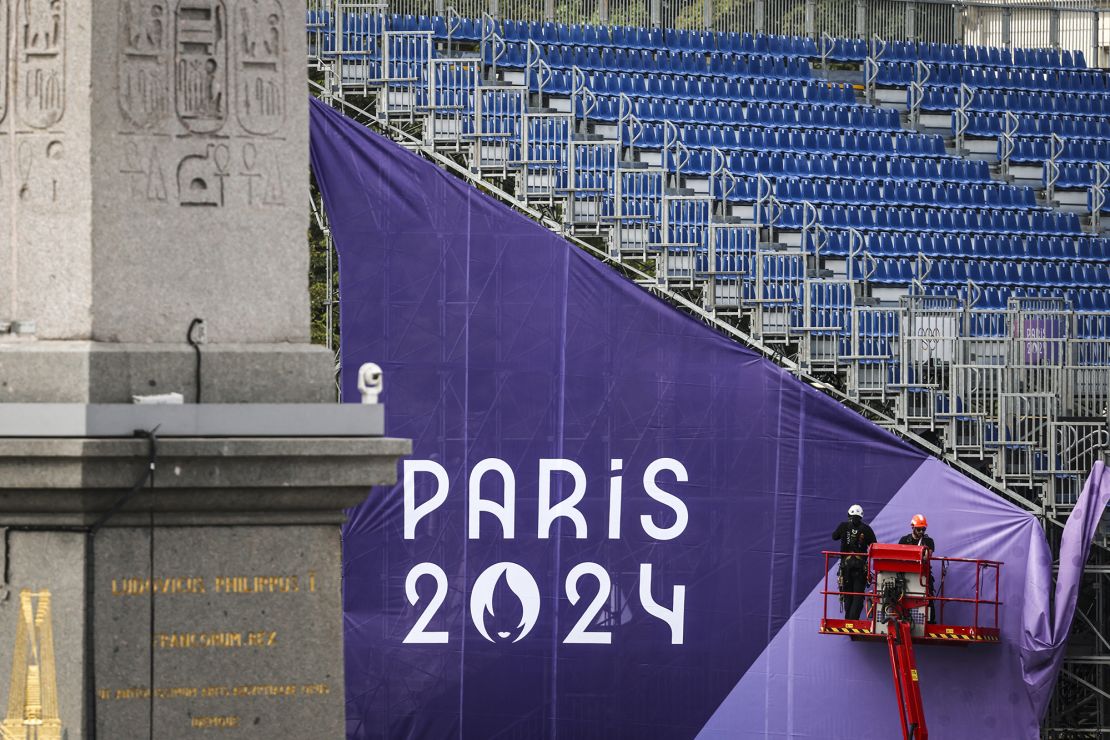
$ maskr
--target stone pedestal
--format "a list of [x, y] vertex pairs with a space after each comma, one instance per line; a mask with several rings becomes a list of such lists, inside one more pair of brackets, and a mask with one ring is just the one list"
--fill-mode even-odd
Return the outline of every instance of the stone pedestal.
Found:
[[[339, 738], [344, 736], [340, 523], [344, 508], [361, 502], [369, 485], [393, 481], [397, 456], [409, 453], [409, 442], [384, 438], [180, 437], [157, 439], [152, 480], [106, 518], [146, 471], [153, 450], [147, 438], [0, 438], [0, 509], [6, 546], [0, 597], [0, 694], [7, 697], [4, 727], [15, 738], [197, 738], [209, 731], [230, 738]], [[35, 713], [58, 733], [27, 735], [23, 721]]]
[[[408, 441], [382, 438], [380, 409], [336, 409], [333, 353], [310, 345], [305, 0], [0, 0], [0, 534], [4, 539], [0, 587], [0, 703], [0, 737], [24, 740], [175, 738], [340, 738], [344, 733], [340, 526], [345, 508], [361, 503], [372, 485], [394, 482], [397, 457], [409, 452]], [[127, 406], [134, 396], [175, 393], [195, 406]], [[147, 470], [151, 443], [133, 431], [157, 431], [154, 478], [126, 497]]]

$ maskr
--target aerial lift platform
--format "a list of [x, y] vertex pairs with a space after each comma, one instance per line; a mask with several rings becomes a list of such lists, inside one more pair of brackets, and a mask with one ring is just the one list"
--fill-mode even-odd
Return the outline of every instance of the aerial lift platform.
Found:
[[[819, 631], [823, 634], [847, 636], [854, 640], [886, 641], [888, 648], [904, 740], [928, 740], [928, 735], [913, 647], [915, 643], [954, 645], [990, 644], [999, 642], [999, 591], [1001, 562], [977, 559], [932, 557], [927, 549], [920, 546], [876, 543], [870, 546], [867, 556], [868, 590], [862, 593], [828, 589], [828, 579], [833, 559], [857, 553], [825, 552], [824, 610]], [[829, 596], [843, 597], [864, 596], [865, 618], [853, 620], [829, 618]], [[964, 587], [974, 568], [974, 596], [948, 596], [945, 592], [950, 569], [964, 569]], [[934, 591], [933, 566], [940, 570], [939, 584]]]

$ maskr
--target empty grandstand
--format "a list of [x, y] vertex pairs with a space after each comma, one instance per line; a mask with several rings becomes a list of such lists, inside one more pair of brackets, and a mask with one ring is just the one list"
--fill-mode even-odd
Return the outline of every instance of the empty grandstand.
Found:
[[[1095, 459], [1110, 445], [1110, 220], [1110, 72], [1100, 67], [1099, 13], [1093, 7], [879, 2], [725, 4], [557, 7], [551, 3], [402, 7], [338, 0], [312, 0], [307, 21], [309, 55], [319, 97], [508, 201], [709, 324], [772, 357], [802, 378], [1051, 522], [1065, 520]], [[1110, 618], [1109, 566], [1093, 566], [1072, 655], [1046, 725], [1046, 734], [1110, 727], [1107, 681], [1110, 645], [1099, 630]], [[1105, 524], [1099, 540], [1102, 563], [1110, 540]]]

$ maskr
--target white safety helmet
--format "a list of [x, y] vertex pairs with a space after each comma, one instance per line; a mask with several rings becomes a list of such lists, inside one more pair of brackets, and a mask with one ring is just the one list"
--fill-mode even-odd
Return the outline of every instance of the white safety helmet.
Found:
[[848, 510], [848, 516], [863, 516], [863, 511], [862, 507], [858, 505], [852, 505]]

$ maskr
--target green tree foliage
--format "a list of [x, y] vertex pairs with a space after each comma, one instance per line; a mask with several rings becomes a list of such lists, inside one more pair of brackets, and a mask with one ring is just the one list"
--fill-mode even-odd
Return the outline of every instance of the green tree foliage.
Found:
[[[338, 297], [328, 295], [328, 254], [330, 243], [314, 215], [310, 214], [308, 237], [310, 252], [309, 279], [309, 288], [311, 311], [311, 341], [315, 344], [328, 345], [327, 322], [326, 318], [328, 302]], [[336, 303], [333, 313], [332, 340], [331, 346], [337, 348], [339, 343], [338, 308]], [[336, 260], [332, 259], [331, 266], [333, 285], [338, 286], [338, 268]], [[313, 180], [311, 188], [311, 198], [321, 208], [319, 195]]]

